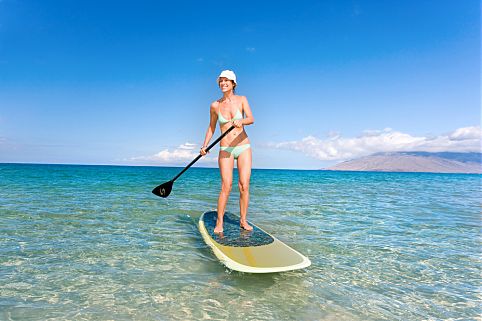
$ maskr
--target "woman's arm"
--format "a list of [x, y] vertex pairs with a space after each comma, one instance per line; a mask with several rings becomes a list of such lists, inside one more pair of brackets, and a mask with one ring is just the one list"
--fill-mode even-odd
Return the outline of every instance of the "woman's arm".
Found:
[[242, 101], [242, 106], [245, 117], [241, 122], [242, 125], [250, 125], [254, 123], [254, 118], [248, 102], [246, 97], [244, 96], [241, 97]]
[[217, 102], [213, 102], [210, 107], [210, 122], [208, 127], [206, 133], [203, 145], [201, 148], [201, 154], [204, 155], [206, 154], [205, 148], [208, 146], [209, 142], [213, 135], [215, 131], [216, 127], [216, 123], [218, 119], [217, 110], [215, 103]]

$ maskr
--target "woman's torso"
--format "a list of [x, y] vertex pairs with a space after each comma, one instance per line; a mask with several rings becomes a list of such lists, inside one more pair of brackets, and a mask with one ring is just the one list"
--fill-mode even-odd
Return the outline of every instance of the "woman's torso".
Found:
[[[217, 101], [218, 120], [220, 127], [222, 133], [223, 133], [230, 128], [232, 124], [231, 120], [236, 119], [242, 120], [244, 114], [243, 109], [242, 102], [239, 96], [234, 96], [230, 101], [221, 99]], [[250, 143], [247, 135], [245, 131], [244, 126], [240, 128], [235, 128], [222, 139], [219, 145], [225, 147], [229, 146], [233, 147], [236, 146]]]

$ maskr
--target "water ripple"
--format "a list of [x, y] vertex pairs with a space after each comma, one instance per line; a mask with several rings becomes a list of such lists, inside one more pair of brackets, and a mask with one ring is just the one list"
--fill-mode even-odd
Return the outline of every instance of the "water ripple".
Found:
[[[304, 270], [277, 274], [253, 275], [230, 271], [219, 263], [197, 231], [197, 220], [202, 212], [215, 208], [220, 183], [218, 170], [195, 168], [178, 180], [169, 199], [160, 199], [150, 194], [150, 189], [174, 176], [180, 169], [164, 168], [38, 165], [0, 165], [0, 319], [45, 320], [71, 319], [90, 320], [120, 319], [199, 320], [402, 320], [480, 319], [481, 247], [480, 200], [481, 196], [481, 175], [466, 175], [254, 170], [252, 177], [250, 219], [311, 258], [312, 266]], [[238, 192], [234, 184], [227, 210], [237, 212]]]

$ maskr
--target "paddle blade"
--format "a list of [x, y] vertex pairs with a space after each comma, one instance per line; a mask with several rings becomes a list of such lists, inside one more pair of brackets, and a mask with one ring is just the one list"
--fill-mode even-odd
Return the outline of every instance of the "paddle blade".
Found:
[[152, 190], [152, 193], [160, 197], [166, 198], [171, 192], [173, 184], [173, 180], [166, 182], [156, 187]]

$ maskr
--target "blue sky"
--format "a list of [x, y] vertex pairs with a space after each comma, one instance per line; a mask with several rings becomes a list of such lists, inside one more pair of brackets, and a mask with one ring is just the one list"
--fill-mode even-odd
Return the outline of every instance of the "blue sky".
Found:
[[[382, 151], [413, 150], [436, 151], [480, 151], [480, 5], [479, 1], [278, 1], [227, 1], [44, 1], [0, 0], [0, 162], [155, 165], [184, 165], [196, 156], [209, 121], [209, 104], [220, 96], [215, 80], [221, 69], [233, 69], [238, 77], [238, 94], [247, 96], [255, 118], [255, 124], [246, 128], [253, 147], [254, 167], [311, 169], [322, 168], [343, 160]], [[215, 153], [199, 162], [199, 166], [216, 166]]]

